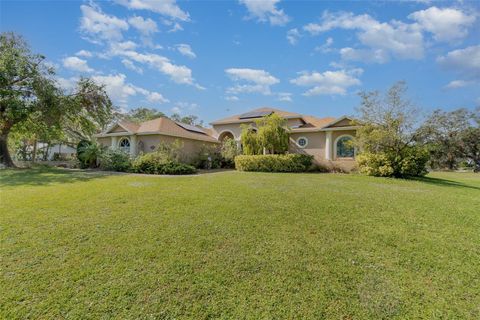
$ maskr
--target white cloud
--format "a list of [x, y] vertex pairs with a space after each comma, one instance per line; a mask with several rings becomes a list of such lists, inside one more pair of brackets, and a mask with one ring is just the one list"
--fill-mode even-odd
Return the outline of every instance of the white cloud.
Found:
[[122, 59], [122, 63], [127, 69], [131, 70], [140, 74], [143, 74], [143, 69], [137, 66], [131, 61], [127, 59]]
[[437, 60], [438, 63], [445, 68], [470, 79], [475, 79], [480, 80], [480, 45], [477, 45], [451, 51], [444, 56], [438, 57]]
[[151, 102], [164, 103], [170, 102], [169, 101], [169, 100], [164, 98], [160, 93], [156, 92], [152, 92], [147, 95], [147, 100]]
[[270, 86], [276, 84], [280, 82], [280, 80], [271, 75], [267, 71], [258, 69], [240, 68], [231, 68], [225, 70], [226, 73], [233, 81], [245, 83], [243, 84], [239, 83], [234, 86], [227, 89], [227, 93], [234, 95], [241, 93], [260, 93], [266, 95], [270, 95], [271, 91]]
[[293, 28], [288, 31], [286, 37], [290, 44], [293, 45], [297, 44], [298, 43], [298, 39], [302, 36], [301, 35], [297, 28]]
[[388, 54], [385, 50], [379, 49], [356, 49], [348, 47], [340, 49], [340, 55], [343, 60], [356, 61], [360, 61], [370, 63], [384, 63], [388, 62], [389, 58]]
[[280, 0], [239, 0], [240, 3], [245, 5], [250, 14], [250, 18], [254, 18], [261, 22], [268, 22], [272, 25], [285, 25], [291, 19], [284, 13], [283, 9], [278, 9], [276, 6]]
[[310, 72], [304, 71], [299, 73], [299, 77], [291, 80], [290, 82], [299, 86], [312, 87], [303, 94], [307, 96], [318, 95], [342, 95], [346, 94], [348, 88], [354, 86], [362, 84], [357, 77], [363, 73], [363, 69], [353, 69], [350, 70], [326, 71], [322, 73], [316, 72]]
[[180, 44], [176, 45], [177, 50], [183, 55], [186, 56], [190, 58], [196, 58], [196, 55], [192, 50], [190, 46], [191, 45], [185, 44]]
[[424, 55], [424, 45], [423, 36], [419, 24], [408, 24], [398, 21], [393, 20], [388, 23], [382, 23], [376, 20], [367, 14], [359, 15], [355, 15], [350, 12], [341, 12], [334, 14], [327, 12], [323, 12], [321, 24], [311, 23], [304, 26], [303, 29], [313, 35], [315, 35], [332, 30], [337, 28], [349, 30], [358, 30], [357, 36], [361, 43], [374, 51], [382, 50], [384, 55], [396, 57], [402, 59], [421, 59]]
[[453, 80], [444, 87], [446, 89], [456, 89], [468, 86], [474, 83], [472, 82], [474, 81], [457, 80]]
[[183, 114], [188, 112], [192, 112], [194, 110], [198, 109], [199, 105], [195, 103], [185, 102], [176, 102], [174, 106], [175, 107], [170, 108], [172, 113]]
[[143, 35], [149, 37], [147, 36], [151, 36], [154, 33], [158, 32], [158, 27], [156, 23], [156, 22], [149, 18], [145, 19], [143, 17], [139, 16], [135, 16], [128, 19], [128, 22]]
[[461, 39], [467, 36], [469, 27], [473, 24], [476, 19], [475, 15], [469, 15], [457, 9], [451, 8], [438, 8], [434, 6], [424, 10], [417, 11], [407, 16], [411, 19], [416, 20], [421, 27], [434, 35], [434, 39], [438, 41], [443, 41], [450, 42]]
[[105, 86], [105, 90], [114, 103], [119, 105], [123, 107], [127, 106], [129, 97], [139, 94], [143, 95], [148, 101], [153, 102], [161, 103], [170, 102], [166, 99], [159, 93], [150, 91], [136, 86], [132, 84], [126, 82], [126, 77], [124, 74], [118, 73], [120, 74], [102, 75], [93, 76], [92, 79], [96, 82]]
[[79, 58], [75, 56], [71, 56], [71, 57], [64, 58], [62, 61], [65, 68], [75, 71], [82, 72], [90, 73], [94, 71], [94, 69], [90, 68], [87, 63], [87, 61]]
[[292, 102], [293, 101], [291, 97], [292, 95], [291, 93], [283, 92], [277, 94], [278, 98], [279, 101], [290, 102]]
[[97, 36], [100, 40], [113, 41], [117, 41], [123, 38], [122, 32], [128, 30], [129, 26], [127, 22], [114, 16], [104, 14], [99, 7], [95, 6], [81, 5], [82, 16], [80, 20], [80, 30], [87, 35], [87, 39], [93, 42], [99, 42]]
[[189, 14], [181, 9], [177, 4], [175, 0], [114, 0], [118, 3], [130, 9], [139, 10], [148, 10], [162, 15], [167, 17], [171, 19], [183, 21], [190, 21]]
[[225, 100], [230, 101], [239, 101], [239, 98], [236, 96], [227, 96], [226, 95]]
[[123, 50], [120, 48], [112, 47], [109, 54], [126, 58], [129, 60], [134, 61], [138, 63], [145, 64], [152, 68], [157, 70], [166, 75], [170, 77], [175, 83], [192, 85], [199, 89], [203, 90], [204, 88], [196, 83], [194, 78], [193, 78], [191, 69], [183, 65], [176, 65], [172, 63], [169, 59], [163, 56], [157, 54], [149, 53], [146, 54], [137, 52], [133, 50]]
[[329, 37], [328, 37], [323, 45], [319, 46], [316, 46], [314, 50], [317, 51], [324, 53], [327, 53], [333, 51], [333, 50], [331, 47], [334, 41], [333, 42], [333, 38]]
[[82, 50], [78, 51], [75, 55], [88, 58], [92, 57], [94, 55], [89, 51], [85, 50]]

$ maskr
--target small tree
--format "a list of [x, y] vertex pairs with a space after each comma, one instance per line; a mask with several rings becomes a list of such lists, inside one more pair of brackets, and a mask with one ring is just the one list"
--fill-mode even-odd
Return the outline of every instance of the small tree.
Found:
[[263, 117], [255, 121], [257, 128], [258, 128], [256, 132], [250, 125], [242, 125], [241, 139], [243, 147], [243, 153], [247, 155], [254, 155], [270, 153], [273, 154], [281, 154], [288, 151], [289, 141], [289, 132], [287, 128], [287, 120], [274, 113]]
[[407, 87], [404, 82], [399, 82], [393, 85], [383, 96], [378, 91], [360, 93], [362, 101], [358, 110], [359, 114], [358, 121], [361, 125], [356, 134], [356, 143], [360, 153], [358, 160], [360, 171], [371, 175], [399, 177], [420, 176], [426, 173], [426, 163], [429, 158], [422, 145], [414, 144], [417, 136], [418, 113], [411, 103], [405, 96]]
[[242, 130], [241, 135], [242, 149], [242, 153], [246, 155], [255, 155], [262, 154], [262, 147], [257, 136], [257, 132], [251, 127], [253, 126], [242, 124], [244, 125], [241, 125]]
[[256, 121], [258, 129], [257, 135], [259, 143], [261, 146], [264, 152], [267, 151], [271, 154], [282, 154], [288, 151], [289, 143], [289, 132], [287, 128], [287, 120], [281, 117], [274, 113], [264, 117]]

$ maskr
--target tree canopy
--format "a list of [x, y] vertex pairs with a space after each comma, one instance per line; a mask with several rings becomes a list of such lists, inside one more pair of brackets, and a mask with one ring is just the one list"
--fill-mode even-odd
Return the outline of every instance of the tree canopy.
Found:
[[[8, 137], [11, 132], [17, 130], [29, 131], [34, 134], [42, 132], [39, 128], [62, 129], [79, 135], [92, 134], [100, 127], [105, 125], [111, 120], [113, 108], [110, 100], [102, 86], [95, 84], [92, 80], [81, 78], [73, 92], [65, 93], [55, 80], [55, 71], [46, 65], [44, 56], [32, 53], [28, 45], [22, 37], [14, 33], [0, 33], [0, 163], [6, 166], [14, 166], [8, 147]], [[35, 123], [33, 127], [26, 124]]]
[[417, 110], [412, 103], [406, 96], [407, 87], [404, 82], [397, 82], [384, 94], [377, 91], [360, 93], [361, 103], [359, 108], [357, 121], [360, 126], [356, 134], [356, 145], [361, 154], [357, 158], [361, 171], [372, 175], [402, 177], [425, 175], [426, 171], [426, 163], [428, 158], [422, 146], [415, 143], [420, 121]]

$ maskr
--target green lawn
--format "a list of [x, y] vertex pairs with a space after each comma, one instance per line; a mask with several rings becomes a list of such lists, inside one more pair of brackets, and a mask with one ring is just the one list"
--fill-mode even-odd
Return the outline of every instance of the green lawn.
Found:
[[270, 174], [229, 172], [187, 177], [163, 177], [107, 174], [35, 169], [31, 170], [0, 171], [0, 319], [180, 319], [184, 318], [279, 319], [287, 318], [338, 319], [422, 318], [427, 319], [480, 319], [480, 175], [469, 173], [436, 173], [418, 181], [398, 180], [339, 174]]

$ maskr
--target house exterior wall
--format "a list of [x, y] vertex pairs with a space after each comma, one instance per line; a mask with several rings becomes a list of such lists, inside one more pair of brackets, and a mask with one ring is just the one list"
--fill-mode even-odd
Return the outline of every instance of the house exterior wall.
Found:
[[[183, 143], [182, 154], [182, 160], [186, 162], [190, 162], [194, 160], [197, 156], [204, 146], [208, 146], [213, 147], [218, 146], [218, 144], [209, 142], [169, 136], [163, 135], [151, 134], [153, 135], [137, 135], [136, 138], [137, 146], [136, 150], [136, 154], [144, 153], [153, 152], [156, 148], [161, 142], [170, 144], [175, 142], [177, 139]], [[103, 146], [108, 147], [112, 147], [112, 137], [100, 137], [96, 140]], [[127, 135], [115, 137], [117, 144], [121, 138], [125, 137], [130, 138], [131, 143], [132, 141], [131, 136]]]
[[[322, 165], [328, 167], [335, 167], [345, 171], [352, 171], [356, 166], [356, 161], [352, 158], [338, 158], [335, 153], [335, 145], [337, 138], [346, 135], [355, 136], [355, 130], [340, 130], [338, 131], [331, 131], [331, 139], [330, 144], [331, 156], [331, 160], [326, 160], [326, 150], [327, 132], [323, 131], [317, 132], [308, 132], [303, 133], [299, 132], [291, 133], [290, 138], [290, 143], [289, 152], [293, 153], [308, 154], [313, 156], [316, 164]], [[304, 148], [299, 147], [295, 142], [301, 137], [307, 138], [308, 142], [307, 146]]]

